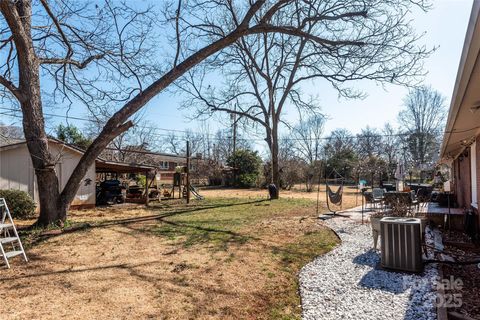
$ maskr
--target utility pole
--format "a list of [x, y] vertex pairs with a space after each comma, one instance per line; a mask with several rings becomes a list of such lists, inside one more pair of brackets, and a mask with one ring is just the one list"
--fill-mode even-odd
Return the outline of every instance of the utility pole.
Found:
[[186, 186], [187, 190], [186, 195], [187, 195], [186, 200], [187, 198], [187, 204], [190, 203], [190, 141], [187, 141], [186, 144]]
[[[237, 122], [237, 113], [236, 115], [237, 107], [237, 103], [235, 103], [234, 110], [235, 112], [231, 114], [231, 118], [233, 119], [233, 150], [232, 155], [234, 155], [235, 155], [236, 149], [236, 142]], [[236, 165], [235, 156], [234, 157], [234, 165], [233, 178], [235, 183], [236, 183], [237, 175], [237, 171]]]
[[233, 113], [233, 153], [237, 152], [236, 151], [236, 145], [237, 127], [237, 119], [236, 121], [237, 115], [236, 113], [237, 109], [237, 104], [235, 104], [235, 109], [234, 107], [235, 113]]

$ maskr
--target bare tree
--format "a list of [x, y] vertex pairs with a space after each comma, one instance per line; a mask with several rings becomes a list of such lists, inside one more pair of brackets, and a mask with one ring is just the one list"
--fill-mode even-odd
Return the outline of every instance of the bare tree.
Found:
[[[112, 161], [137, 163], [138, 164], [152, 164], [151, 158], [143, 154], [136, 151], [159, 151], [163, 145], [163, 140], [158, 133], [157, 128], [153, 122], [146, 120], [142, 113], [136, 113], [132, 120], [136, 124], [131, 129], [122, 133], [113, 139], [99, 155], [103, 158]], [[99, 115], [89, 117], [90, 120], [84, 128], [88, 139], [93, 140], [100, 133], [105, 124], [108, 120], [108, 116]]]
[[298, 153], [301, 158], [308, 164], [304, 174], [305, 176], [306, 186], [307, 192], [311, 192], [313, 187], [314, 177], [320, 175], [320, 160], [323, 155], [323, 143], [322, 136], [324, 131], [325, 121], [325, 116], [318, 114], [316, 114], [305, 120], [301, 118], [298, 125], [293, 128], [292, 133], [292, 137], [295, 141], [293, 147]]
[[[345, 85], [348, 81], [366, 79], [405, 85], [410, 83], [413, 77], [421, 75], [421, 60], [429, 54], [428, 50], [416, 45], [418, 38], [410, 27], [406, 14], [414, 4], [423, 7], [423, 1], [362, 1], [352, 0], [344, 1], [328, 0], [309, 2], [299, 1], [271, 20], [278, 25], [296, 25], [309, 34], [319, 35], [316, 39], [309, 37], [296, 37], [293, 33], [263, 34], [242, 38], [229, 48], [225, 50], [201, 72], [190, 73], [186, 80], [190, 85], [188, 89], [181, 87], [194, 98], [186, 103], [191, 106], [195, 103], [200, 115], [224, 112], [236, 114], [265, 132], [265, 140], [271, 153], [272, 165], [272, 183], [279, 185], [278, 137], [283, 111], [291, 105], [303, 112], [316, 112], [316, 102], [303, 94], [300, 89], [303, 82], [321, 78], [327, 80], [344, 97], [359, 98], [363, 94]], [[212, 86], [208, 76], [209, 72], [221, 72], [225, 78], [225, 87]], [[306, 15], [314, 18], [303, 19]], [[312, 7], [306, 3], [316, 3]]]
[[[218, 130], [215, 134], [213, 138], [214, 143], [213, 150], [213, 157], [220, 163], [225, 164], [227, 159], [233, 152], [233, 139], [232, 132], [228, 129], [226, 130]], [[241, 132], [237, 131], [236, 144], [236, 149], [252, 150], [252, 145], [250, 140]]]
[[[305, 183], [305, 178], [311, 170], [305, 160], [300, 157], [296, 148], [296, 143], [297, 141], [289, 136], [285, 136], [279, 139], [279, 157], [280, 177], [280, 187], [289, 190], [297, 183]], [[264, 172], [267, 182], [270, 181], [271, 170], [270, 169], [270, 162], [267, 162], [264, 167], [268, 169], [268, 172]]]
[[326, 142], [324, 149], [325, 154], [326, 170], [325, 175], [329, 178], [333, 171], [336, 171], [343, 174], [347, 179], [351, 174], [352, 170], [358, 163], [358, 156], [355, 150], [355, 139], [349, 131], [345, 129], [337, 129], [332, 131]]
[[360, 134], [357, 134], [356, 139], [356, 151], [359, 157], [362, 158], [374, 157], [379, 155], [381, 151], [382, 137], [378, 131], [378, 130], [367, 125], [366, 129], [362, 129]]
[[153, 158], [142, 152], [159, 150], [160, 140], [156, 133], [156, 129], [153, 124], [147, 121], [141, 121], [135, 125], [132, 129], [123, 133], [114, 139], [101, 154], [109, 154], [113, 157], [111, 160], [123, 162], [142, 164], [154, 164]]
[[[2, 0], [0, 4], [0, 11], [4, 19], [0, 21], [0, 49], [8, 54], [2, 54], [0, 65], [0, 84], [3, 88], [1, 96], [11, 98], [19, 105], [23, 116], [23, 129], [37, 178], [39, 191], [40, 215], [37, 224], [43, 225], [66, 219], [67, 211], [87, 170], [105, 148], [113, 139], [133, 126], [130, 118], [153, 98], [194, 67], [246, 36], [270, 33], [281, 33], [287, 36], [296, 36], [304, 43], [306, 38], [312, 43], [327, 50], [333, 49], [343, 56], [351, 49], [352, 55], [372, 39], [361, 32], [351, 45], [345, 41], [323, 37], [319, 30], [310, 30], [309, 25], [315, 21], [344, 20], [335, 13], [317, 11], [320, 1], [281, 0], [277, 1], [258, 0], [239, 3], [230, 1], [199, 0], [181, 1], [174, 5], [167, 1], [163, 12], [166, 18], [159, 33], [155, 31], [158, 13], [143, 5], [106, 1], [102, 7], [96, 2], [80, 2], [61, 0], [51, 3], [47, 0]], [[83, 155], [64, 188], [60, 190], [53, 158], [49, 150], [43, 111], [43, 101], [50, 98], [62, 102], [82, 102], [88, 107], [99, 106], [109, 110], [108, 119], [101, 131]], [[175, 44], [172, 60], [161, 61], [162, 69], [157, 68], [158, 62], [151, 60], [159, 56], [154, 50], [160, 46], [157, 39], [168, 40], [168, 34], [174, 34]], [[354, 16], [367, 14], [362, 1], [352, 8], [356, 11], [362, 10]], [[282, 21], [279, 16], [288, 16], [296, 11], [296, 20]], [[49, 95], [51, 87], [44, 83], [54, 84], [53, 94]], [[402, 48], [402, 54], [408, 55], [409, 48]], [[383, 28], [378, 24], [369, 26], [378, 30]], [[392, 0], [390, 4], [403, 3], [406, 1]], [[388, 38], [399, 37], [401, 33], [391, 34]], [[374, 21], [378, 12], [372, 11]], [[394, 45], [391, 50], [392, 55], [396, 50]], [[399, 80], [404, 76], [399, 72]]]
[[206, 137], [201, 133], [193, 132], [192, 130], [188, 130], [182, 134], [176, 133], [170, 133], [164, 138], [163, 143], [163, 147], [167, 152], [172, 153], [178, 155], [186, 155], [186, 142], [189, 141], [190, 143], [190, 151], [191, 155], [195, 155], [197, 153], [204, 153]]
[[401, 147], [401, 140], [398, 132], [394, 129], [390, 123], [386, 123], [382, 130], [382, 139], [381, 156], [385, 159], [387, 170], [387, 178], [390, 179], [394, 174], [400, 153]]
[[409, 92], [404, 101], [404, 109], [399, 113], [398, 118], [405, 134], [403, 141], [413, 163], [414, 168], [421, 171], [426, 166], [431, 166], [436, 160], [446, 117], [445, 97], [431, 87], [423, 86]]

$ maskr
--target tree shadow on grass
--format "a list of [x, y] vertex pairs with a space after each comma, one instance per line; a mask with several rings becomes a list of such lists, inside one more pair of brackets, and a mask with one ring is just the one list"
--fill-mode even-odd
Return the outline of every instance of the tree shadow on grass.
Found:
[[[92, 224], [91, 227], [94, 228], [103, 227], [107, 227], [113, 225], [117, 225], [133, 223], [165, 218], [182, 214], [196, 212], [204, 210], [223, 208], [252, 204], [257, 204], [270, 201], [265, 199], [257, 200], [245, 202], [232, 203], [228, 203], [212, 205], [207, 205], [184, 209], [176, 210], [171, 211], [153, 215], [122, 219], [107, 220], [99, 223]], [[145, 207], [146, 210], [153, 211], [157, 211], [165, 208], [151, 206], [153, 207]]]
[[[22, 237], [29, 236], [31, 237], [28, 242], [28, 246], [33, 246], [46, 240], [52, 238], [65, 234], [90, 230], [96, 228], [104, 228], [119, 225], [125, 225], [154, 220], [159, 220], [165, 223], [171, 223], [164, 220], [164, 218], [201, 211], [205, 210], [223, 208], [252, 204], [259, 204], [270, 200], [265, 199], [251, 201], [234, 203], [225, 203], [213, 205], [207, 205], [191, 208], [171, 211], [153, 215], [130, 218], [108, 220], [97, 223], [92, 223], [88, 222], [76, 224], [70, 227], [64, 229], [48, 230], [39, 232], [35, 230], [18, 230]], [[159, 208], [151, 207], [147, 207], [146, 209], [154, 211], [159, 210]], [[218, 230], [212, 229], [211, 232], [216, 231], [220, 232], [223, 230]]]
[[138, 228], [132, 225], [123, 225], [123, 230], [115, 229], [116, 232], [124, 233], [126, 235], [134, 237], [138, 237], [146, 233], [154, 236], [161, 237], [174, 242], [177, 247], [179, 245], [185, 248], [197, 245], [207, 245], [215, 250], [227, 250], [230, 244], [241, 245], [251, 240], [259, 240], [259, 238], [228, 230], [208, 226], [204, 226], [191, 223], [183, 223], [170, 221], [162, 219], [157, 219], [160, 223], [152, 225], [146, 227], [142, 226]]
[[151, 231], [154, 235], [165, 237], [174, 240], [178, 238], [182, 238], [181, 242], [184, 247], [188, 247], [201, 244], [211, 244], [215, 249], [222, 250], [226, 250], [230, 244], [234, 244], [241, 245], [250, 240], [259, 240], [257, 238], [232, 231], [211, 227], [185, 223], [174, 222], [160, 219], [163, 223], [154, 227]]
[[[152, 260], [150, 261], [135, 263], [128, 263], [106, 264], [98, 266], [75, 268], [68, 268], [64, 269], [31, 273], [7, 277], [0, 276], [0, 284], [7, 284], [12, 281], [34, 278], [45, 277], [60, 275], [79, 274], [93, 272], [103, 272], [109, 270], [127, 271], [129, 275], [149, 284], [153, 284], [160, 289], [165, 289], [165, 282], [169, 282], [178, 287], [187, 287], [191, 284], [180, 275], [173, 275], [169, 277], [168, 275], [143, 270], [142, 268], [152, 266], [164, 264], [166, 262], [162, 260]], [[205, 285], [204, 289], [214, 294], [233, 295], [234, 291], [223, 289], [213, 285], [209, 286]], [[119, 279], [123, 277], [120, 273], [119, 275]]]

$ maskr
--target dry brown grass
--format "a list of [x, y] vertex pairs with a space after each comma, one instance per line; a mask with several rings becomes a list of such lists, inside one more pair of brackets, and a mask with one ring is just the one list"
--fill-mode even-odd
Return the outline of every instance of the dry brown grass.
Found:
[[[176, 202], [161, 203], [149, 208], [128, 206], [71, 212], [70, 223], [87, 222], [92, 226], [84, 230], [41, 238], [31, 234], [25, 241], [29, 247], [27, 253], [31, 261], [27, 264], [15, 259], [12, 270], [0, 270], [0, 289], [3, 293], [0, 314], [7, 319], [237, 319], [296, 319], [300, 314], [296, 277], [298, 270], [315, 256], [332, 249], [338, 241], [334, 234], [315, 219], [315, 202], [302, 199], [283, 199], [271, 202], [262, 200], [250, 194], [251, 200], [239, 198], [235, 199], [211, 198], [186, 205]], [[231, 197], [230, 190], [222, 196]]]
[[[209, 197], [231, 197], [252, 199], [257, 198], [268, 198], [268, 191], [265, 189], [258, 189], [254, 188], [250, 189], [228, 188], [207, 188], [201, 189], [200, 193], [208, 198]], [[314, 192], [306, 192], [304, 185], [297, 185], [291, 190], [280, 190], [280, 198], [293, 199], [306, 199], [316, 201], [317, 195], [318, 185], [314, 185]], [[351, 186], [345, 186], [343, 194], [342, 207], [331, 205], [332, 210], [347, 209], [361, 205], [361, 196], [356, 188]], [[321, 183], [318, 195], [320, 204], [325, 207], [326, 205], [326, 186]], [[333, 191], [337, 190], [338, 186], [330, 186]]]

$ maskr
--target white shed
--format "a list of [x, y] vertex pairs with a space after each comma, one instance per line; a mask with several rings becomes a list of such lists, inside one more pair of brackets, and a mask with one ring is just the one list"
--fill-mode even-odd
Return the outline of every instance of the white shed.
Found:
[[[28, 149], [25, 141], [8, 145], [0, 146], [0, 189], [16, 189], [28, 192], [38, 206], [38, 191], [35, 173]], [[56, 171], [59, 179], [60, 191], [66, 184], [68, 179], [81, 158], [83, 151], [72, 146], [65, 144], [58, 140], [49, 139], [49, 147], [50, 151], [57, 161], [56, 166]], [[88, 170], [72, 203], [70, 208], [85, 208], [95, 206], [96, 199], [95, 198], [96, 178], [95, 163]]]

